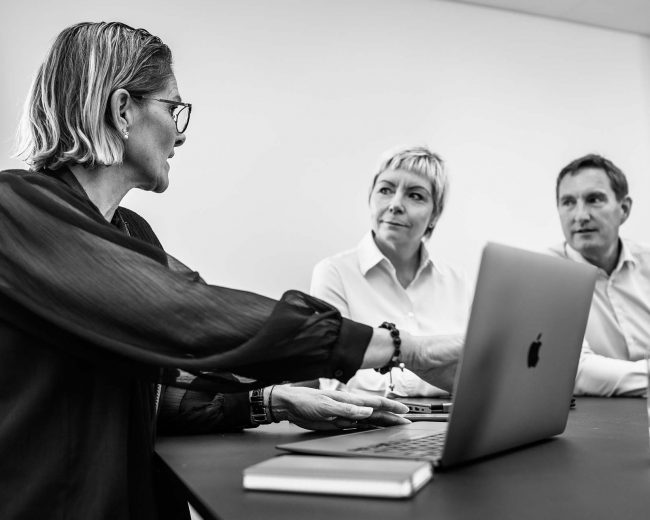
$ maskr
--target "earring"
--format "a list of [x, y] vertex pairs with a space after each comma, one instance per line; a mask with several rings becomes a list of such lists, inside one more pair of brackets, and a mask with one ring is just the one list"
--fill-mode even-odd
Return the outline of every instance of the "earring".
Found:
[[126, 130], [123, 131], [123, 136], [125, 140], [128, 140], [129, 136], [129, 132]]

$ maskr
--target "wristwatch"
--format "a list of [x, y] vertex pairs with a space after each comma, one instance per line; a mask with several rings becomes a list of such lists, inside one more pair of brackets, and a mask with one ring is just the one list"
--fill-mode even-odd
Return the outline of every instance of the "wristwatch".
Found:
[[268, 410], [264, 402], [264, 388], [259, 388], [251, 391], [249, 395], [250, 409], [250, 414], [251, 422], [256, 425], [263, 424], [269, 424], [272, 422], [269, 417]]

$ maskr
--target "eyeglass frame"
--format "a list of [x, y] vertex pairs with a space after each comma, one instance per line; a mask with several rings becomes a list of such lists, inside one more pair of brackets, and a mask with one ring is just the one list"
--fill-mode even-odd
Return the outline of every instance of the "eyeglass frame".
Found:
[[[132, 95], [133, 98], [139, 99], [156, 101], [176, 106], [182, 106], [181, 110], [179, 110], [176, 114], [172, 114], [172, 117], [175, 123], [176, 129], [178, 133], [183, 134], [187, 129], [191, 116], [192, 104], [178, 101], [171, 100], [160, 98], [155, 98], [138, 95]], [[184, 109], [188, 109], [188, 115], [186, 123], [184, 128], [181, 131], [178, 126], [178, 116]]]

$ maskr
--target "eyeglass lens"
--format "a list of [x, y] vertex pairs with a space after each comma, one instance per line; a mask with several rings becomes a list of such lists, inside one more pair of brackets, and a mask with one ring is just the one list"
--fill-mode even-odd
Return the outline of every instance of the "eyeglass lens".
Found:
[[175, 118], [177, 130], [179, 133], [183, 133], [186, 129], [188, 125], [190, 116], [190, 111], [189, 107], [185, 106], [180, 106], [176, 109], [174, 118]]

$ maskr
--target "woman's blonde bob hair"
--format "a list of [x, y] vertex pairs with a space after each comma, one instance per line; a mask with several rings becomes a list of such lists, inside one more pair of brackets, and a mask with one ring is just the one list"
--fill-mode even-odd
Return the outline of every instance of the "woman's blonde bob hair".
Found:
[[381, 162], [370, 187], [370, 197], [379, 177], [385, 170], [404, 171], [416, 174], [428, 180], [431, 184], [433, 200], [433, 213], [432, 224], [427, 229], [424, 235], [425, 240], [430, 237], [437, 222], [443, 212], [447, 197], [449, 182], [444, 162], [438, 155], [432, 152], [427, 147], [417, 146], [399, 150], [388, 155]]
[[169, 78], [173, 75], [171, 51], [159, 38], [142, 29], [135, 29], [119, 22], [80, 23], [67, 28], [60, 33], [38, 71], [25, 104], [18, 135], [17, 153], [33, 170], [56, 169], [68, 163], [80, 164], [90, 168], [122, 163], [125, 143], [109, 112], [109, 101], [112, 93], [119, 89], [126, 89], [133, 96], [146, 95], [164, 88]]

